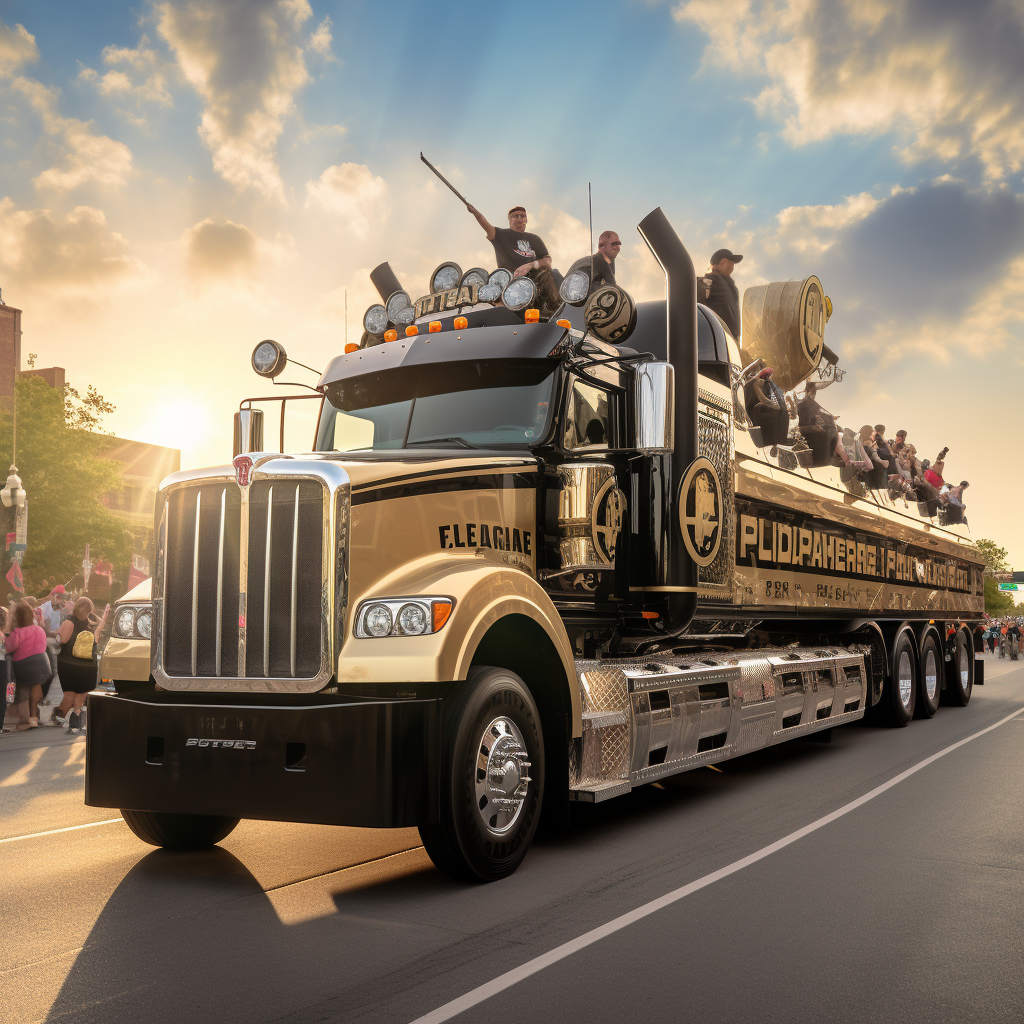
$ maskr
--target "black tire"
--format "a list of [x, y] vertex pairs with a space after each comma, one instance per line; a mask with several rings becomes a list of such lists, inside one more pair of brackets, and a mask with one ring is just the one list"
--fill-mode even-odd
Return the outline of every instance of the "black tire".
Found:
[[[491, 882], [512, 874], [524, 859], [536, 832], [540, 817], [545, 774], [543, 737], [538, 710], [527, 687], [515, 673], [501, 668], [473, 667], [462, 690], [445, 710], [441, 748], [441, 795], [439, 823], [419, 826], [419, 831], [428, 855], [438, 868], [456, 879]], [[495, 770], [507, 770], [511, 765], [510, 782], [495, 774]], [[526, 776], [525, 794], [520, 778]], [[504, 808], [496, 801], [510, 801]]]
[[208, 849], [226, 838], [240, 822], [239, 818], [220, 816], [137, 811], [122, 809], [120, 813], [128, 826], [137, 837], [150, 845], [175, 850], [195, 850]]
[[915, 713], [918, 718], [932, 718], [939, 707], [942, 688], [942, 677], [944, 669], [944, 661], [939, 644], [934, 634], [929, 633], [925, 638], [921, 648], [918, 670], [918, 688]]
[[959, 630], [954, 636], [952, 643], [951, 660], [947, 663], [946, 686], [944, 693], [944, 702], [952, 706], [963, 707], [968, 704], [973, 689], [974, 673], [974, 651], [965, 638], [963, 630]]
[[916, 643], [910, 630], [905, 630], [898, 635], [893, 653], [888, 681], [888, 692], [887, 710], [889, 725], [896, 727], [906, 727], [914, 716], [916, 704], [917, 682], [917, 666]]

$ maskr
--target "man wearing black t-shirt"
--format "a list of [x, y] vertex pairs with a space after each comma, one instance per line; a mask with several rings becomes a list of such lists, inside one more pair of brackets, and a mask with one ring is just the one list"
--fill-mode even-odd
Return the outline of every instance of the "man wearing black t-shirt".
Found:
[[527, 213], [523, 206], [513, 207], [508, 214], [509, 228], [498, 228], [489, 223], [483, 215], [471, 205], [469, 210], [484, 230], [493, 247], [498, 267], [510, 270], [515, 278], [526, 274], [536, 282], [542, 317], [550, 317], [562, 303], [551, 271], [552, 260], [542, 239], [537, 235], [526, 231]]
[[614, 231], [606, 230], [599, 237], [598, 251], [593, 258], [592, 289], [604, 284], [615, 285], [615, 260], [619, 253], [621, 246], [621, 242], [618, 236]]

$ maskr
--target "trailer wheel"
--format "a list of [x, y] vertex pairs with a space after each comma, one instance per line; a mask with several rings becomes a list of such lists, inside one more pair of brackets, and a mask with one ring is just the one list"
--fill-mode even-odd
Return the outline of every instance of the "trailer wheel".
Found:
[[131, 831], [140, 839], [154, 846], [177, 850], [197, 850], [210, 848], [228, 836], [239, 822], [240, 818], [217, 816], [137, 811], [122, 809], [120, 813]]
[[916, 716], [922, 718], [931, 718], [935, 714], [940, 702], [943, 661], [938, 643], [934, 635], [929, 632], [923, 643], [920, 656]]
[[501, 668], [473, 667], [457, 700], [445, 711], [441, 747], [441, 789], [440, 822], [418, 827], [428, 855], [439, 869], [455, 878], [491, 882], [509, 875], [523, 862], [539, 823], [544, 783], [544, 746], [538, 710], [526, 686], [517, 674]]
[[969, 647], [963, 631], [959, 630], [955, 635], [951, 659], [947, 667], [947, 683], [945, 691], [945, 701], [954, 706], [963, 707], [967, 705], [972, 695], [974, 672], [974, 659], [973, 644]]
[[893, 653], [892, 663], [891, 684], [889, 688], [888, 715], [890, 726], [905, 727], [914, 716], [917, 690], [916, 649], [913, 634], [906, 630], [898, 636]]

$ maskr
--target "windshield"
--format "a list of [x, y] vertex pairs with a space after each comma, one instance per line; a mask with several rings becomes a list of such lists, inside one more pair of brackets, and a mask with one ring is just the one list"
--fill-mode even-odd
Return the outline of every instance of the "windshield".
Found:
[[557, 365], [550, 360], [516, 360], [466, 362], [439, 366], [416, 366], [342, 381], [329, 387], [318, 430], [317, 449], [321, 451], [383, 450], [431, 446], [465, 448], [522, 447], [538, 444], [545, 433]]

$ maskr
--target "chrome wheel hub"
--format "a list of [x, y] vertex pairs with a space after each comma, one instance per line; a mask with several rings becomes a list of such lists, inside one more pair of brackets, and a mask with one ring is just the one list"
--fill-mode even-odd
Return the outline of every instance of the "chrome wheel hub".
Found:
[[531, 765], [523, 737], [515, 723], [507, 717], [499, 717], [490, 722], [482, 733], [478, 747], [475, 781], [475, 791], [478, 813], [487, 831], [499, 836], [507, 833], [514, 827], [521, 813], [531, 780], [528, 773]]
[[898, 669], [898, 680], [900, 699], [904, 708], [909, 708], [911, 701], [913, 681], [913, 675], [911, 669], [911, 662], [909, 654], [905, 651], [901, 654]]
[[930, 649], [926, 657], [925, 668], [925, 688], [929, 702], [934, 701], [938, 688], [938, 674], [936, 657]]

